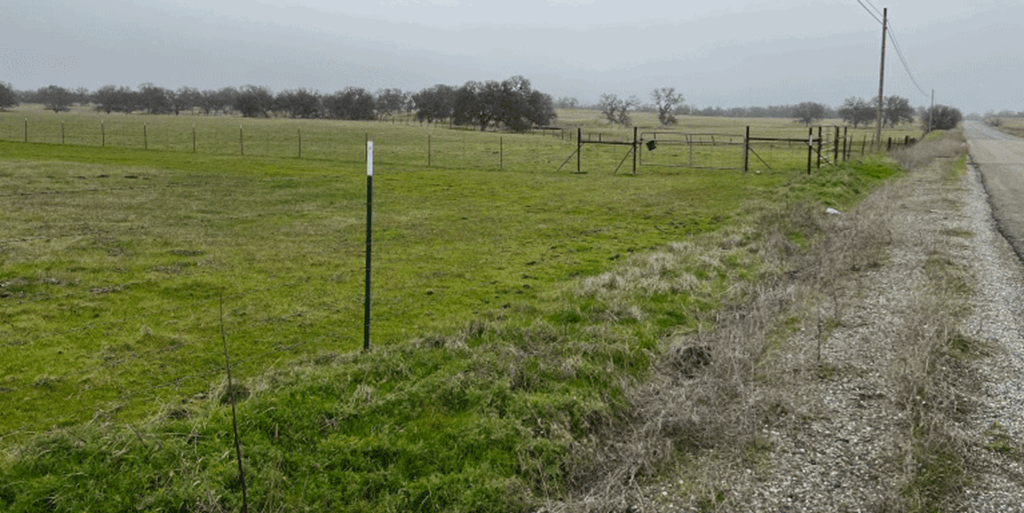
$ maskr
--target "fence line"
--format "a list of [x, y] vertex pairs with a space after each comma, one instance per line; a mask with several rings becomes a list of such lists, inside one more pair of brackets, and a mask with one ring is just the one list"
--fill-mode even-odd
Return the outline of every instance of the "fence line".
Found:
[[[25, 118], [12, 122], [13, 117], [0, 114], [0, 119], [7, 118], [0, 126], [0, 141], [103, 147], [114, 147], [215, 155], [255, 156], [354, 163], [364, 161], [363, 134], [349, 127], [339, 128], [326, 123], [290, 128], [243, 118], [236, 127], [157, 126], [140, 119], [112, 117], [103, 118], [71, 116], [67, 119], [42, 120]], [[396, 158], [419, 161], [419, 165], [453, 167], [471, 165], [479, 169], [481, 163], [491, 160], [494, 167], [502, 171], [510, 163], [506, 157], [519, 153], [524, 165], [535, 158], [533, 152], [518, 152], [515, 138], [532, 137], [561, 143], [572, 139], [571, 132], [561, 128], [533, 130], [526, 132], [481, 132], [476, 130], [440, 129], [440, 123], [426, 124], [439, 132], [423, 136], [422, 147], [418, 152], [406, 145], [389, 144], [376, 156], [380, 162], [389, 163]], [[388, 143], [390, 136], [377, 135], [373, 138], [382, 143]], [[374, 127], [370, 125], [365, 128], [366, 140]], [[470, 144], [466, 138], [468, 134], [474, 139]], [[483, 156], [491, 152], [493, 156], [489, 159]], [[433, 148], [427, 138], [433, 138]]]
[[[0, 129], [0, 137], [10, 141], [107, 146], [216, 155], [256, 156], [355, 163], [365, 161], [363, 145], [374, 125], [368, 125], [362, 134], [350, 128], [339, 128], [326, 122], [292, 127], [281, 127], [278, 121], [292, 124], [293, 120], [259, 120], [267, 123], [242, 118], [236, 127], [154, 126], [145, 120], [111, 117], [76, 117], [47, 121], [19, 119], [15, 123], [12, 116], [4, 116], [6, 130]], [[521, 137], [534, 137], [540, 140], [551, 140], [553, 144], [573, 144], [577, 149], [590, 144], [620, 144], [620, 136], [598, 133], [583, 133], [581, 128], [542, 127], [525, 133], [481, 132], [476, 129], [445, 128], [445, 123], [411, 123], [397, 126], [427, 126], [437, 129], [418, 136], [422, 139], [418, 147], [409, 144], [409, 134], [401, 136], [405, 144], [398, 144], [399, 133], [374, 136], [381, 146], [376, 159], [385, 164], [396, 163], [453, 169], [470, 166], [479, 169], [487, 164], [498, 170], [528, 166], [546, 170], [555, 169], [561, 158], [556, 155], [549, 160], [540, 157], [531, 141], [528, 151], [522, 151]], [[638, 166], [714, 169], [741, 169], [739, 162], [750, 160], [747, 154], [737, 160], [734, 154], [717, 155], [717, 159], [727, 158], [723, 163], [703, 165], [700, 160], [709, 158], [696, 150], [707, 146], [721, 150], [729, 143], [765, 146], [775, 149], [764, 136], [743, 142], [743, 134], [704, 132], [685, 133], [672, 130], [650, 130], [626, 144], [642, 145], [651, 140], [670, 145], [673, 139], [686, 140], [687, 154], [684, 161], [667, 162], [649, 148], [637, 146], [635, 153]], [[845, 134], [841, 138], [827, 137], [832, 143], [832, 162], [837, 162], [850, 157], [858, 141]], [[890, 138], [886, 146], [887, 150], [914, 142], [908, 136], [902, 141]], [[813, 151], [824, 156], [825, 137], [820, 133], [813, 143], [818, 147]], [[861, 144], [861, 155], [867, 152], [866, 134]], [[618, 163], [619, 157], [606, 156], [605, 160]], [[778, 142], [785, 142], [786, 138], [776, 138]]]

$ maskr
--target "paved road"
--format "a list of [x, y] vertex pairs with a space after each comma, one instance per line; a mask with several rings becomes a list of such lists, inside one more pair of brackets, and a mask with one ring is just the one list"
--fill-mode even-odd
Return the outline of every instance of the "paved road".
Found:
[[999, 230], [1010, 243], [1018, 255], [1024, 260], [1024, 140], [992, 129], [979, 122], [966, 122], [964, 133], [967, 139], [971, 158], [980, 170]]

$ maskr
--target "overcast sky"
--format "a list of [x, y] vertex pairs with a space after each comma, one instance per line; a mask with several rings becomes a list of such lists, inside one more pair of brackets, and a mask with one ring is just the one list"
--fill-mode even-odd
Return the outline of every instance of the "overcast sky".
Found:
[[173, 89], [186, 85], [206, 89], [252, 84], [269, 86], [275, 91], [303, 87], [327, 93], [353, 86], [374, 90], [391, 86], [414, 92], [438, 83], [460, 85], [469, 80], [501, 80], [517, 74], [527, 77], [535, 88], [556, 97], [571, 96], [590, 104], [605, 92], [647, 100], [655, 87], [674, 87], [695, 107], [773, 105], [815, 101], [835, 106], [851, 95], [867, 98], [877, 95], [882, 25], [868, 11], [888, 7], [892, 31], [917, 84], [913, 84], [890, 40], [886, 58], [886, 93], [907, 97], [914, 106], [927, 105], [934, 88], [937, 102], [960, 108], [964, 113], [1024, 109], [1024, 0], [975, 0], [955, 2], [932, 0], [642, 0], [517, 0], [495, 1], [441, 0], [169, 0], [5, 0], [0, 17], [0, 79], [19, 89], [34, 89], [51, 84], [94, 90], [106, 84], [136, 87], [146, 82]]

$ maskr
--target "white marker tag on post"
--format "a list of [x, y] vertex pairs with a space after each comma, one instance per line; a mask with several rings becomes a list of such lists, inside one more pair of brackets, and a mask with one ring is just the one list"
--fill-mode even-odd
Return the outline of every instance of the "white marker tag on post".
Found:
[[373, 141], [367, 141], [367, 176], [373, 176]]

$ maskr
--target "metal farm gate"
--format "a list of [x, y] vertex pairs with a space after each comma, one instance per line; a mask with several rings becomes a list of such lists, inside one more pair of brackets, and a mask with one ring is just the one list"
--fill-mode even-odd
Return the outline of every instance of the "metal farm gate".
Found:
[[[641, 133], [640, 166], [675, 167], [702, 169], [735, 170], [743, 169], [745, 140], [743, 134], [710, 133], [710, 132], [694, 133], [658, 131]], [[647, 150], [645, 155], [643, 149]]]
[[[807, 174], [814, 168], [821, 168], [823, 163], [833, 166], [848, 159], [855, 151], [856, 141], [847, 135], [847, 127], [831, 126], [807, 127], [807, 136], [785, 137], [753, 137], [749, 126], [740, 134], [701, 132], [650, 131], [641, 133], [634, 127], [632, 140], [620, 141], [584, 138], [581, 128], [576, 131], [577, 150], [561, 164], [559, 171], [575, 156], [577, 161], [577, 172], [581, 171], [582, 151], [584, 145], [609, 145], [630, 147], [615, 168], [616, 173], [632, 155], [632, 171], [635, 175], [639, 166], [668, 167], [714, 170], [741, 170], [747, 173], [754, 165], [756, 171], [763, 167], [772, 172], [774, 166], [778, 169], [798, 169], [806, 165]], [[916, 140], [907, 136], [901, 141], [890, 138], [886, 148], [891, 151], [894, 147], [913, 144]], [[860, 142], [860, 154], [864, 155], [867, 144], [866, 140]]]

